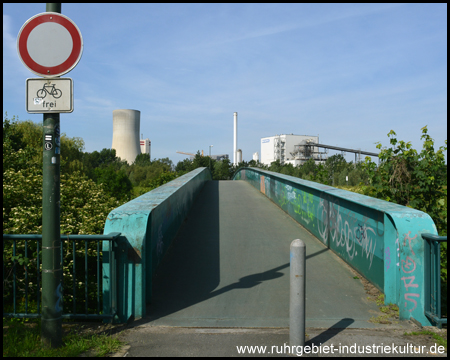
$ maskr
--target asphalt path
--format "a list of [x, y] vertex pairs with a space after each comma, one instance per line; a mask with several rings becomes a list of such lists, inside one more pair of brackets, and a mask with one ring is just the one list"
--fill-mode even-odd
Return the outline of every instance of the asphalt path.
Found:
[[375, 303], [368, 301], [363, 286], [343, 261], [260, 192], [244, 181], [209, 181], [199, 195], [165, 258], [159, 267], [153, 283], [152, 301], [147, 310], [146, 322], [152, 326], [215, 327], [289, 327], [289, 255], [291, 242], [295, 239], [302, 239], [306, 245], [306, 327], [332, 327], [337, 325], [347, 328], [368, 328], [380, 326], [367, 321], [372, 317], [381, 314]]

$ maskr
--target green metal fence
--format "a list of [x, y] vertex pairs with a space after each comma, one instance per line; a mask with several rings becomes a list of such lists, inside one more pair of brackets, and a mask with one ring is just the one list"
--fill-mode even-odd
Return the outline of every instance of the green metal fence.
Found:
[[422, 234], [422, 237], [426, 242], [424, 257], [425, 265], [425, 293], [430, 295], [425, 298], [425, 315], [439, 327], [437, 328], [442, 328], [442, 324], [447, 324], [447, 318], [442, 318], [441, 305], [442, 307], [441, 298], [441, 279], [440, 275], [441, 271], [440, 262], [440, 243], [448, 240], [446, 237], [430, 234]]
[[[112, 319], [116, 315], [117, 303], [117, 291], [114, 285], [107, 294], [111, 310], [109, 314], [103, 313], [102, 296], [102, 276], [109, 276], [112, 284], [116, 284], [116, 269], [115, 250], [120, 233], [115, 232], [105, 235], [67, 235], [61, 234], [61, 254], [63, 273], [63, 278], [59, 293], [61, 300], [59, 304], [62, 308], [62, 318], [69, 319]], [[19, 318], [37, 318], [41, 316], [41, 307], [42, 235], [15, 235], [3, 234], [3, 316]], [[102, 250], [102, 243], [108, 240], [110, 247], [105, 259]], [[109, 274], [102, 274], [102, 265], [105, 261], [109, 263]]]

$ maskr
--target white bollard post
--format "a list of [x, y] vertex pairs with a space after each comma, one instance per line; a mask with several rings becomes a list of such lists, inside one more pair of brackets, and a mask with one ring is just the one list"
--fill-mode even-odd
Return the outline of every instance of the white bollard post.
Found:
[[306, 281], [305, 277], [306, 261], [306, 246], [303, 240], [297, 239], [292, 241], [290, 248], [290, 317], [289, 340], [289, 344], [292, 350], [294, 346], [305, 346], [305, 287]]

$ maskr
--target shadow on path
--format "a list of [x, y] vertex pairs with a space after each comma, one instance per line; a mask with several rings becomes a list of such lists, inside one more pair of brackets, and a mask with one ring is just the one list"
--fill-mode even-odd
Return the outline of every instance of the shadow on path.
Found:
[[[166, 256], [163, 260], [153, 281], [152, 301], [147, 310], [147, 320], [152, 321], [165, 317], [204, 301], [238, 289], [251, 289], [265, 282], [282, 277], [286, 273], [281, 271], [289, 267], [289, 263], [274, 266], [280, 259], [274, 261], [270, 247], [264, 248], [265, 235], [263, 230], [258, 234], [260, 242], [248, 239], [248, 228], [260, 221], [267, 223], [262, 213], [265, 207], [261, 206], [244, 220], [246, 210], [237, 209], [230, 215], [219, 218], [220, 209], [233, 209], [243, 198], [242, 190], [236, 189], [236, 183], [231, 192], [230, 184], [216, 181], [206, 183]], [[230, 317], [230, 306], [238, 306], [245, 315], [252, 316], [245, 308], [254, 310], [256, 305], [251, 303], [255, 298], [248, 292], [240, 292], [210, 304], [205, 313], [200, 313], [198, 309], [190, 309], [178, 315], [185, 318], [198, 317]], [[251, 273], [256, 269], [262, 269], [273, 266], [267, 270]], [[221, 189], [221, 198], [219, 207], [219, 185]], [[262, 198], [258, 195], [256, 202]], [[224, 286], [219, 288], [221, 281]], [[268, 297], [261, 293], [262, 298]], [[284, 258], [289, 256], [287, 251]]]
[[313, 338], [305, 342], [305, 346], [319, 345], [323, 344], [334, 337], [339, 333], [354, 323], [354, 319], [348, 318], [344, 318], [320, 334], [319, 334]]

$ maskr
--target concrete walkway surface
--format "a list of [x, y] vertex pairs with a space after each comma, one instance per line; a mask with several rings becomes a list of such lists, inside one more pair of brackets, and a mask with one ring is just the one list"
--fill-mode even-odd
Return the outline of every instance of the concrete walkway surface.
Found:
[[306, 244], [306, 327], [328, 327], [346, 318], [348, 327], [377, 327], [368, 321], [371, 317], [381, 315], [375, 303], [369, 301], [362, 285], [345, 263], [266, 197], [244, 181], [209, 181], [199, 195], [171, 248], [159, 268], [153, 283], [152, 302], [147, 311], [147, 320], [152, 326], [253, 327], [289, 327], [289, 265], [290, 244], [295, 239], [303, 239]]
[[[306, 354], [302, 356], [393, 356], [385, 353], [367, 354], [368, 348], [377, 345], [413, 346], [408, 354], [396, 353], [404, 348], [393, 350], [395, 356], [437, 356], [428, 352], [435, 340], [403, 335], [418, 328], [409, 320], [393, 325], [374, 324], [368, 319], [382, 315], [374, 301], [369, 301], [362, 284], [345, 263], [261, 193], [244, 181], [210, 181], [204, 187], [157, 272], [153, 282], [152, 302], [147, 309], [147, 317], [134, 322], [131, 328], [121, 332], [120, 338], [128, 344], [117, 356], [292, 356], [287, 350], [289, 339], [289, 249], [291, 241], [298, 238], [306, 242], [306, 321], [307, 345], [326, 346], [334, 345], [337, 349], [334, 353]], [[354, 345], [365, 346], [366, 354], [351, 353]], [[238, 350], [237, 346], [267, 346], [263, 354], [263, 348], [251, 348], [255, 352], [250, 354], [248, 348]], [[420, 354], [410, 352], [419, 345], [428, 345]], [[346, 352], [344, 346], [350, 346]]]
[[[269, 328], [260, 329], [254, 328], [188, 328], [151, 326], [141, 325], [124, 331], [118, 337], [127, 344], [113, 356], [120, 357], [221, 357], [275, 356], [292, 357], [292, 350], [289, 346], [289, 329], [283, 328], [279, 329]], [[340, 329], [336, 328], [324, 329], [306, 328], [307, 339], [302, 357], [364, 357], [368, 356], [387, 357], [447, 357], [447, 352], [441, 347], [428, 335], [405, 335], [405, 331], [409, 333], [421, 330], [410, 322], [402, 325], [410, 329], [387, 328], [383, 329]]]

